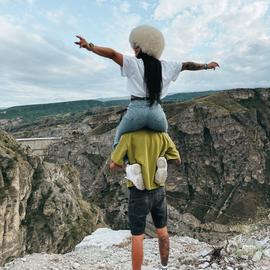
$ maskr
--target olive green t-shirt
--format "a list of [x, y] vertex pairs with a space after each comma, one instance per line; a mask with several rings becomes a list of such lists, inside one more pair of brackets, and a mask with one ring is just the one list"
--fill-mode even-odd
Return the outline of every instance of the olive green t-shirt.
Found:
[[[164, 157], [168, 160], [176, 159], [180, 159], [179, 151], [178, 153], [175, 145], [167, 133], [163, 132], [159, 132], [147, 130], [140, 130], [138, 131], [132, 132], [122, 135], [119, 143], [111, 155], [111, 158], [113, 162], [119, 165], [123, 165], [124, 161], [124, 157], [127, 156], [130, 164], [137, 163], [141, 165], [144, 184], [147, 190], [155, 189], [159, 187], [154, 181], [154, 178], [156, 170], [156, 162], [159, 157]], [[128, 187], [133, 186], [132, 182], [128, 180]]]

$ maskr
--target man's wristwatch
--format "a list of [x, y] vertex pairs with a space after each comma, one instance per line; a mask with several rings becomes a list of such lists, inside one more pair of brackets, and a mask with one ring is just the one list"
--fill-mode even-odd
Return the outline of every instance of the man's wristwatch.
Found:
[[205, 70], [208, 69], [208, 64], [204, 64], [204, 68]]

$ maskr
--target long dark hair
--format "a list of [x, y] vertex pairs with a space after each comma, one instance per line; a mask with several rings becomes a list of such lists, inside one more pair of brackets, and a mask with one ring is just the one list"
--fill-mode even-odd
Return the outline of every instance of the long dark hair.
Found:
[[147, 93], [147, 97], [149, 98], [150, 107], [151, 106], [156, 102], [160, 102], [160, 99], [162, 87], [162, 69], [161, 62], [157, 59], [147, 54], [140, 51], [136, 57], [143, 60], [144, 64], [144, 82], [146, 86]]

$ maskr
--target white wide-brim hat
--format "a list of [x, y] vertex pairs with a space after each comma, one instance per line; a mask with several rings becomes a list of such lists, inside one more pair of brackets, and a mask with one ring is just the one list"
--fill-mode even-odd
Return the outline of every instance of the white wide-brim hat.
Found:
[[143, 52], [158, 59], [159, 59], [164, 49], [165, 45], [165, 41], [162, 33], [157, 29], [149, 25], [142, 25], [137, 27], [132, 30], [129, 37], [129, 41], [131, 45], [132, 48], [140, 47], [142, 51]]

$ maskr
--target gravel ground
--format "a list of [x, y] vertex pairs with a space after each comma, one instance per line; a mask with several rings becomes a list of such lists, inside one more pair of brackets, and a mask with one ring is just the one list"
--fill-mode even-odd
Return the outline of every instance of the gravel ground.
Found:
[[[262, 232], [255, 239], [256, 235], [242, 236], [238, 236], [223, 244], [223, 248], [219, 250], [218, 248], [192, 238], [175, 236], [171, 238], [170, 263], [170, 270], [216, 269], [217, 270], [270, 270], [270, 235], [267, 229]], [[69, 253], [63, 254], [55, 254], [37, 253], [18, 258], [2, 267], [0, 267], [1, 270], [72, 270], [76, 269], [81, 270], [106, 270], [131, 270], [131, 244], [130, 237], [126, 236], [116, 244], [107, 245], [110, 238], [92, 241], [91, 239], [82, 248], [78, 248]], [[153, 270], [158, 269], [159, 259], [158, 243], [157, 239], [144, 239], [144, 249], [145, 253], [143, 270]]]

